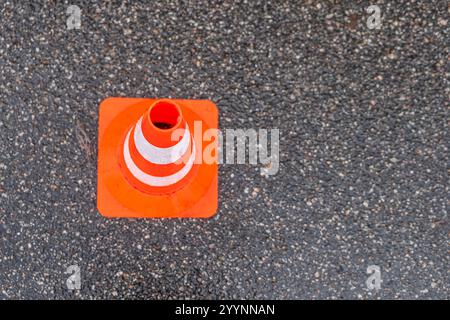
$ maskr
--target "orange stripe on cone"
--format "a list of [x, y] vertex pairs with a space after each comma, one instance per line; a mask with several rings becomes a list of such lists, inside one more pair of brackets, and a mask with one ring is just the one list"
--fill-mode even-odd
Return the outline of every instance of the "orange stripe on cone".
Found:
[[192, 143], [193, 143], [192, 139], [189, 139], [188, 147], [185, 153], [176, 161], [172, 163], [166, 164], [160, 164], [154, 163], [145, 159], [141, 154], [136, 147], [134, 137], [134, 131], [137, 128], [133, 128], [130, 135], [130, 139], [129, 148], [131, 157], [134, 162], [142, 171], [151, 175], [158, 176], [166, 176], [174, 174], [182, 169], [188, 161], [192, 153]]

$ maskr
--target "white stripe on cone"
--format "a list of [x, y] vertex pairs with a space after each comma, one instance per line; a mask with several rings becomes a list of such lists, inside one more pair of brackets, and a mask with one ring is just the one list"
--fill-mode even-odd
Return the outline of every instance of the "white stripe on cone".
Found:
[[142, 118], [140, 118], [135, 127], [134, 136], [135, 145], [138, 151], [144, 159], [152, 163], [162, 165], [174, 163], [182, 157], [186, 152], [189, 146], [190, 138], [190, 134], [189, 129], [187, 123], [182, 139], [175, 145], [171, 147], [165, 148], [161, 148], [154, 145], [147, 141], [143, 134], [141, 125], [142, 123]]
[[148, 174], [139, 169], [134, 162], [131, 157], [129, 149], [129, 140], [131, 129], [127, 135], [124, 145], [124, 157], [125, 163], [127, 167], [135, 178], [141, 182], [147, 185], [158, 187], [162, 187], [167, 186], [174, 184], [184, 178], [189, 172], [193, 165], [195, 158], [196, 150], [193, 141], [192, 152], [187, 162], [184, 167], [177, 172], [171, 175], [162, 177], [154, 176]]

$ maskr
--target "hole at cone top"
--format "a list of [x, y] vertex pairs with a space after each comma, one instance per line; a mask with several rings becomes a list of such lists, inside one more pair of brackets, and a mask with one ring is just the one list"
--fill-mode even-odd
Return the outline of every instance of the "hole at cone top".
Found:
[[165, 130], [170, 129], [176, 126], [181, 120], [181, 115], [178, 106], [170, 102], [166, 101], [157, 102], [151, 109], [149, 116], [150, 116], [150, 120], [155, 127]]

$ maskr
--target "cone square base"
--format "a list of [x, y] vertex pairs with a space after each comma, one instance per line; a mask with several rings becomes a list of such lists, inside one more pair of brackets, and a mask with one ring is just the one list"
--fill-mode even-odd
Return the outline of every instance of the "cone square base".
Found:
[[[127, 218], [207, 218], [212, 216], [216, 213], [218, 205], [218, 167], [217, 162], [209, 164], [202, 162], [195, 176], [189, 184], [181, 189], [171, 194], [155, 195], [144, 193], [131, 186], [122, 173], [119, 164], [119, 158], [124, 137], [128, 131], [157, 99], [137, 98], [107, 98], [101, 102], [99, 110], [98, 155], [97, 196], [97, 207], [100, 214], [106, 217]], [[218, 129], [218, 110], [214, 103], [208, 100], [190, 100], [172, 99], [179, 107], [190, 128], [194, 128], [194, 121], [202, 121], [202, 135], [207, 129]], [[197, 140], [202, 148], [197, 148], [200, 155], [211, 142]], [[216, 133], [213, 140], [217, 143], [218, 138]], [[194, 140], [202, 136], [198, 136], [194, 133]]]

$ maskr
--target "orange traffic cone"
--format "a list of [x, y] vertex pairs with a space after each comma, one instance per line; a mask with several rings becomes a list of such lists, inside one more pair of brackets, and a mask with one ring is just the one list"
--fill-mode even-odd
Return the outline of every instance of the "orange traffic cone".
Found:
[[[202, 161], [203, 152], [207, 146], [202, 140], [203, 135], [207, 129], [217, 129], [218, 119], [217, 107], [211, 102], [206, 100], [186, 100], [123, 98], [109, 98], [101, 102], [99, 116], [99, 139], [97, 199], [99, 212], [104, 216], [112, 217], [210, 217], [216, 212], [218, 199], [218, 172], [217, 161]], [[217, 157], [217, 132], [212, 139]], [[201, 130], [193, 135], [193, 129]]]

